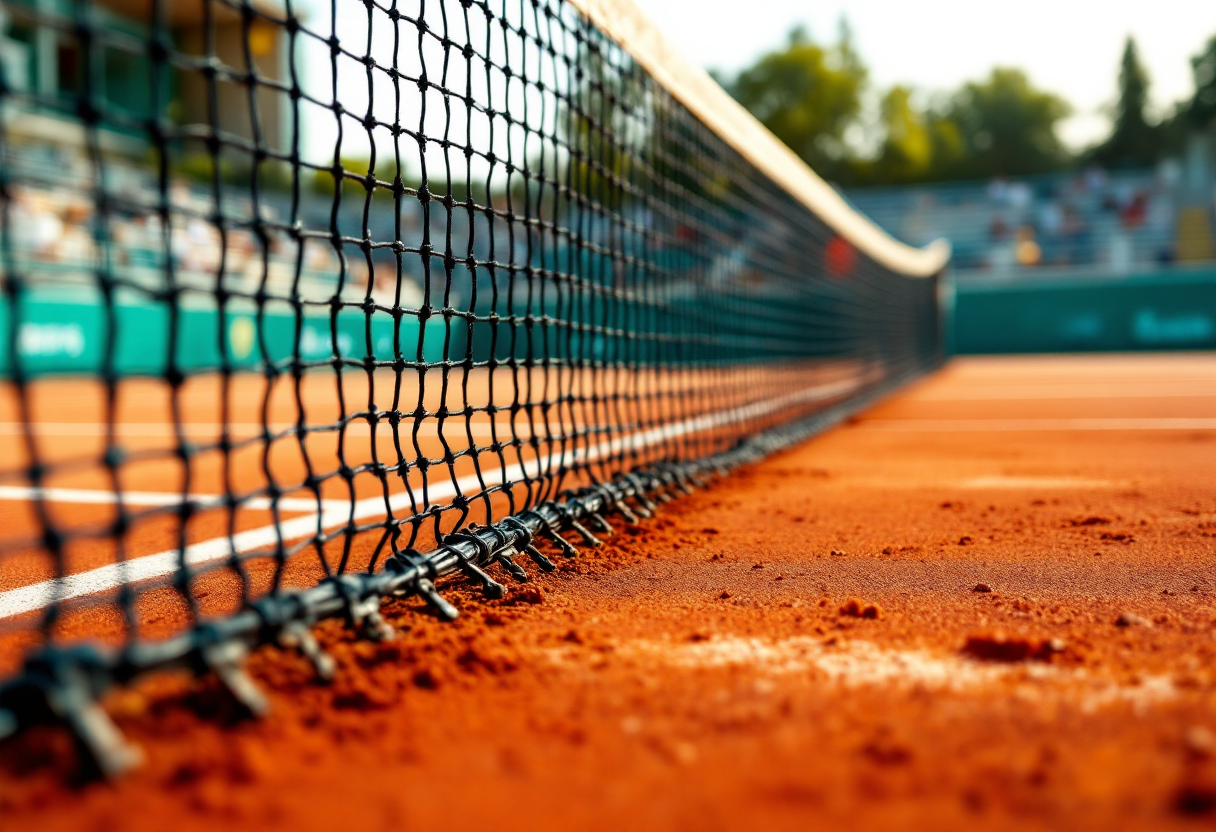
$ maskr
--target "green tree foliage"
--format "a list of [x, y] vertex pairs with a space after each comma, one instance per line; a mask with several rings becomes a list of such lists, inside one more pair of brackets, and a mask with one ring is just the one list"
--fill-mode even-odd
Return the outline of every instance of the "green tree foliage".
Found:
[[922, 113], [912, 106], [912, 90], [906, 86], [894, 86], [883, 98], [883, 126], [887, 134], [876, 167], [886, 168], [884, 179], [899, 180], [917, 179], [927, 173], [933, 162], [933, 141], [929, 135], [929, 127]]
[[854, 47], [847, 27], [842, 27], [840, 42], [830, 47], [814, 43], [804, 28], [791, 30], [786, 47], [765, 54], [753, 65], [740, 73], [729, 87], [732, 94], [780, 139], [824, 176], [835, 177], [846, 171], [849, 154], [845, 133], [857, 122], [862, 110], [862, 99], [869, 75]]
[[[559, 125], [571, 153], [561, 176], [589, 200], [610, 210], [618, 211], [628, 195], [624, 187], [630, 180], [630, 173], [639, 163], [646, 139], [638, 120], [646, 106], [640, 91], [632, 85], [621, 87], [614, 80], [618, 71], [599, 51], [585, 50], [578, 53], [579, 83], [571, 92], [571, 99], [564, 108]], [[515, 175], [510, 190], [518, 206], [522, 206], [525, 199], [547, 196], [521, 174]]]
[[[218, 163], [211, 153], [200, 150], [187, 152], [170, 157], [170, 168], [174, 173], [202, 186], [211, 186]], [[242, 158], [235, 153], [218, 159], [219, 181], [224, 184], [248, 188], [254, 174], [254, 165], [251, 159]], [[291, 167], [279, 160], [267, 160], [257, 166], [259, 188], [269, 191], [289, 191], [292, 186]], [[151, 165], [157, 165], [156, 149], [150, 149], [146, 154], [146, 161]]]
[[1031, 175], [1060, 169], [1071, 159], [1056, 133], [1059, 122], [1070, 113], [1070, 106], [1058, 96], [1035, 88], [1021, 69], [995, 68], [986, 80], [967, 83], [950, 98], [940, 116], [956, 125], [962, 145], [960, 157], [955, 161], [937, 166], [936, 174], [943, 178], [974, 178], [998, 175], [1015, 176]]
[[880, 153], [873, 166], [875, 179], [892, 183], [915, 181], [927, 175], [934, 163], [934, 146], [925, 114], [916, 109], [912, 100], [913, 90], [904, 86], [895, 86], [884, 95], [881, 105], [881, 116], [885, 137]]
[[1123, 166], [1142, 167], [1150, 165], [1163, 155], [1163, 133], [1160, 126], [1148, 123], [1145, 111], [1148, 100], [1149, 77], [1139, 58], [1134, 38], [1128, 37], [1121, 60], [1118, 82], [1119, 94], [1112, 133], [1109, 139], [1095, 149], [1090, 157], [1103, 165], [1117, 167]]
[[961, 166], [965, 151], [962, 133], [955, 122], [934, 109], [917, 109], [912, 88], [896, 85], [883, 96], [880, 111], [880, 125], [884, 139], [878, 155], [873, 161], [861, 160], [854, 164], [854, 179], [860, 182], [886, 184], [907, 184], [937, 178]]
[[[1212, 36], [1205, 45], [1202, 51], [1190, 59], [1194, 83], [1194, 92], [1190, 98], [1176, 104], [1171, 115], [1151, 127], [1155, 134], [1155, 152], [1143, 154], [1142, 165], [1148, 165], [1170, 156], [1178, 156], [1185, 152], [1190, 135], [1197, 131], [1216, 130], [1216, 36]], [[1118, 121], [1111, 139], [1095, 150], [1094, 156], [1108, 145], [1114, 142], [1119, 132]]]
[[896, 85], [882, 95], [875, 126], [882, 140], [877, 147], [861, 148], [855, 138], [875, 121], [867, 118], [868, 69], [855, 49], [848, 23], [843, 23], [836, 43], [827, 47], [813, 41], [802, 27], [793, 29], [784, 47], [767, 53], [723, 86], [770, 130], [824, 177], [843, 184], [893, 184], [935, 180], [1035, 174], [1058, 169], [1071, 161], [1057, 134], [1058, 123], [1071, 112], [1068, 103], [1054, 94], [1035, 88], [1024, 73], [1016, 69], [995, 69], [988, 78], [963, 85], [960, 89], [927, 107], [918, 107], [914, 90]]
[[1209, 126], [1216, 122], [1216, 36], [1212, 36], [1200, 54], [1193, 57], [1191, 61], [1195, 87], [1195, 92], [1188, 109], [1191, 122], [1200, 128]]
[[1060, 169], [1072, 159], [1056, 135], [1059, 121], [1070, 111], [1066, 102], [1051, 93], [1036, 89], [1020, 70], [995, 69], [987, 79], [970, 83], [920, 109], [911, 89], [901, 86], [892, 87], [882, 99], [878, 125], [884, 140], [875, 158], [854, 158], [846, 184], [891, 184], [1028, 175]]

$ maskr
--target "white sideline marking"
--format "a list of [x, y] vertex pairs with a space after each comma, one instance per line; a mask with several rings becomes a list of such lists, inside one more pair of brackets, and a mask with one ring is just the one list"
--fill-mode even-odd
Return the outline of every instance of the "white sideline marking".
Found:
[[[1045, 386], [1037, 384], [1011, 384], [996, 386], [979, 385], [968, 387], [960, 385], [955, 389], [933, 392], [914, 393], [906, 400], [945, 402], [1008, 400], [1014, 399], [1053, 400], [1061, 399], [1216, 398], [1216, 378], [1201, 382], [1169, 383], [1144, 382], [1135, 385], [1110, 383], [1073, 384], [1065, 386]], [[1211, 389], [1203, 389], [1202, 384], [1212, 384]]]
[[[385, 512], [385, 497], [381, 495], [331, 507], [297, 518], [224, 537], [189, 545], [183, 551], [169, 550], [22, 587], [0, 593], [0, 620], [79, 597], [113, 589], [121, 585], [170, 575], [182, 565], [193, 566], [260, 549], [295, 540]], [[783, 397], [700, 416], [633, 434], [572, 452], [558, 452], [542, 458], [483, 473], [482, 479], [488, 487], [514, 481], [532, 468], [537, 476], [559, 464], [583, 464], [628, 450], [638, 450], [687, 435], [773, 413], [800, 404], [842, 398], [876, 377], [872, 375], [821, 385]], [[430, 504], [456, 496], [457, 492], [481, 487], [476, 474], [428, 486]], [[388, 502], [393, 511], [409, 505], [410, 494], [403, 492], [391, 496]]]
[[1200, 418], [1147, 417], [1143, 418], [983, 419], [864, 419], [854, 424], [854, 428], [888, 431], [913, 432], [996, 431], [1127, 431], [1216, 430], [1216, 418]]
[[[105, 422], [36, 422], [31, 433], [38, 437], [106, 437], [109, 428]], [[173, 424], [162, 422], [119, 422], [114, 425], [114, 435], [123, 438], [174, 438], [177, 434]], [[466, 424], [463, 417], [445, 416], [444, 433], [464, 433], [469, 430], [474, 436], [487, 437], [492, 435], [491, 424], [485, 420]], [[208, 422], [186, 422], [181, 425], [183, 435], [195, 439], [206, 438], [219, 439], [224, 424]], [[263, 424], [256, 422], [233, 422], [226, 425], [228, 436], [246, 439], [260, 438], [263, 433]], [[26, 428], [23, 422], [0, 422], [0, 436], [25, 436]], [[344, 433], [348, 436], [366, 436], [370, 434], [370, 426], [361, 420], [348, 424]], [[418, 428], [418, 434], [430, 435], [439, 433], [437, 420], [434, 416], [426, 418]], [[279, 437], [295, 428], [295, 423], [268, 423], [269, 431]], [[527, 427], [522, 417], [520, 423], [514, 426], [508, 422], [497, 422], [498, 431]], [[312, 437], [338, 436], [338, 430], [317, 430], [309, 432]], [[377, 432], [378, 436], [387, 439], [392, 437], [391, 427], [385, 424]], [[401, 428], [400, 433], [412, 434], [414, 430], [412, 423]], [[537, 419], [538, 424], [544, 424], [543, 420]]]
[[[728, 635], [694, 643], [641, 640], [615, 645], [618, 653], [645, 658], [679, 668], [741, 668], [757, 672], [758, 693], [772, 688], [770, 677], [790, 676], [815, 680], [817, 674], [845, 688], [874, 687], [920, 688], [957, 693], [989, 690], [992, 682], [1012, 678], [1016, 698], [1032, 701], [1053, 700], [1078, 701], [1085, 714], [1115, 704], [1128, 704], [1140, 715], [1153, 706], [1177, 698], [1178, 688], [1169, 676], [1150, 676], [1131, 686], [1081, 668], [1075, 669], [1051, 664], [1023, 663], [1000, 664], [977, 661], [954, 655], [936, 655], [928, 651], [889, 649], [864, 641], [850, 641], [830, 646], [815, 638], [800, 636], [775, 641]], [[564, 665], [578, 660], [576, 651], [560, 648], [545, 650], [550, 661]]]
[[962, 488], [983, 489], [1026, 489], [1035, 488], [1058, 489], [1117, 487], [1124, 484], [1117, 481], [1076, 477], [1029, 476], [1005, 476], [984, 476], [967, 479], [956, 484]]
[[[113, 505], [119, 501], [114, 491], [64, 488], [43, 488], [0, 486], [0, 500], [17, 501], [28, 501], [37, 498], [50, 502], [102, 505]], [[177, 506], [183, 502], [181, 493], [172, 493], [133, 491], [122, 491], [122, 501], [125, 506]], [[280, 510], [291, 512], [315, 512], [318, 504], [314, 499], [302, 498], [280, 498], [277, 503]], [[189, 494], [187, 500], [199, 509], [223, 508], [226, 500], [222, 495], [200, 494]], [[240, 508], [269, 510], [272, 504], [270, 499], [262, 497], [245, 500]], [[322, 500], [322, 509], [329, 507], [348, 506], [350, 502], [343, 500]]]

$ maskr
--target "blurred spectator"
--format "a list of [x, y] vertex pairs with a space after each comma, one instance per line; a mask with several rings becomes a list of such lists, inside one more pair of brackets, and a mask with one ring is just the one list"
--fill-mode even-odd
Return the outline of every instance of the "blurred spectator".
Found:
[[1009, 230], [1008, 226], [1002, 214], [997, 213], [993, 215], [989, 228], [989, 239], [995, 242], [1003, 240], [1008, 236]]
[[1177, 164], [1163, 164], [1152, 170], [1109, 172], [1095, 166], [1081, 172], [1038, 177], [1022, 181], [999, 178], [984, 184], [952, 183], [903, 190], [897, 188], [849, 193], [850, 200], [882, 225], [899, 230], [902, 239], [919, 246], [935, 235], [925, 233], [930, 229], [939, 231], [953, 244], [955, 269], [990, 268], [997, 272], [1014, 270], [1032, 248], [1025, 246], [1021, 255], [1017, 254], [1020, 242], [1033, 242], [1039, 249], [1038, 264], [1065, 267], [1107, 267], [1119, 271], [1172, 262], [1183, 182]]
[[916, 198], [914, 208], [905, 214], [901, 226], [902, 233], [905, 239], [917, 246], [924, 246], [941, 235], [932, 224], [936, 202], [932, 194], [926, 193], [919, 193]]
[[26, 251], [35, 258], [49, 262], [56, 262], [58, 253], [56, 246], [63, 233], [63, 223], [52, 205], [50, 195], [42, 192], [20, 189], [15, 191], [12, 213], [12, 237], [18, 251]]
[[1008, 202], [1011, 208], [1018, 212], [1023, 212], [1029, 208], [1033, 201], [1033, 192], [1029, 186], [1023, 182], [1014, 182], [1008, 186]]
[[1090, 260], [1089, 243], [1090, 232], [1089, 227], [1080, 211], [1073, 204], [1065, 203], [1062, 209], [1062, 215], [1061, 236], [1063, 240], [1063, 265], [1084, 263]]
[[[136, 163], [107, 159], [107, 186], [116, 206], [99, 219], [93, 209], [95, 181], [91, 177], [91, 167], [58, 147], [53, 154], [43, 147], [11, 146], [5, 149], [5, 165], [55, 171], [60, 179], [44, 185], [13, 187], [8, 208], [14, 255], [26, 265], [30, 280], [75, 285], [96, 283], [98, 240], [103, 241], [107, 265], [127, 284], [155, 288], [172, 279], [193, 288], [211, 292], [222, 279], [228, 290], [251, 297], [263, 289], [271, 296], [286, 297], [296, 290], [299, 269], [299, 292], [319, 298], [338, 289], [338, 260], [328, 232], [298, 242], [283, 229], [276, 208], [268, 199], [259, 206], [261, 237], [252, 231], [251, 200], [236, 192], [224, 195], [224, 234], [215, 220], [215, 198], [206, 187], [175, 180], [169, 187], [169, 223], [166, 229], [148, 177], [156, 174]], [[312, 228], [328, 228], [330, 204], [318, 205]], [[349, 280], [341, 289], [344, 296], [366, 288], [354, 289]], [[407, 212], [403, 224], [408, 225], [416, 218]], [[307, 245], [302, 259], [298, 248]], [[308, 204], [300, 212], [307, 216]]]
[[1092, 165], [1084, 172], [1084, 183], [1087, 190], [1090, 194], [1101, 196], [1105, 196], [1109, 179], [1104, 169], [1096, 165]]
[[1053, 199], [1046, 202], [1040, 211], [1039, 222], [1039, 227], [1045, 237], [1056, 237], [1061, 233], [1063, 222], [1063, 209], [1060, 203]]
[[1120, 221], [1123, 227], [1130, 230], [1137, 228], [1144, 224], [1148, 209], [1148, 195], [1142, 190], [1136, 190], [1130, 199], [1120, 208]]
[[1008, 183], [1002, 178], [998, 177], [990, 182], [987, 189], [987, 196], [989, 201], [996, 205], [1002, 205], [1006, 202], [1008, 193]]
[[1017, 264], [1023, 267], [1031, 267], [1038, 266], [1042, 259], [1042, 251], [1035, 238], [1035, 233], [1033, 228], [1029, 226], [1022, 226], [1017, 233], [1014, 251]]

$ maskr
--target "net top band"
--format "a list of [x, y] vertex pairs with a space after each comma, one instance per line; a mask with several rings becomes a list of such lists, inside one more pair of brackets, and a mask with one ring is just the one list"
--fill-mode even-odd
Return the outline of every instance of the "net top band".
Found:
[[723, 89], [705, 71], [689, 62], [631, 0], [568, 0], [577, 9], [616, 42], [678, 100], [731, 147], [818, 216], [836, 232], [877, 263], [909, 277], [930, 277], [943, 271], [951, 257], [950, 243], [941, 238], [920, 249], [900, 242], [852, 207], [801, 159]]

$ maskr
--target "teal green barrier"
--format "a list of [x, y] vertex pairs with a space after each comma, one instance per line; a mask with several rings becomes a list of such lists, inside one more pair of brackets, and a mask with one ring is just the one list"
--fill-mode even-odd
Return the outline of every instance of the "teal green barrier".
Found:
[[[297, 356], [305, 362], [326, 362], [336, 355], [360, 363], [369, 353], [380, 363], [399, 355], [407, 362], [462, 362], [567, 360], [659, 364], [719, 365], [823, 356], [852, 356], [857, 351], [848, 328], [851, 286], [826, 282], [816, 287], [816, 307], [800, 339], [755, 332], [755, 321], [772, 321], [774, 332], [789, 332], [791, 301], [773, 292], [703, 293], [690, 283], [679, 283], [630, 299], [613, 295], [612, 316], [605, 315], [605, 299], [591, 295], [537, 298], [529, 302], [544, 311], [489, 320], [489, 303], [482, 297], [473, 328], [464, 317], [433, 315], [423, 323], [416, 315], [403, 314], [398, 325], [390, 313], [378, 309], [369, 316], [356, 307], [341, 310], [334, 325], [326, 307], [313, 307], [298, 325], [290, 303], [270, 300], [260, 314], [249, 302], [233, 302], [222, 313], [213, 305], [184, 301], [177, 307], [130, 294], [107, 307], [95, 287], [75, 285], [24, 289], [16, 301], [0, 302], [0, 375], [11, 375], [10, 334], [16, 320], [16, 350], [24, 376], [99, 375], [112, 354], [111, 369], [118, 376], [160, 376], [166, 372], [170, 353], [179, 372], [200, 373], [219, 369], [256, 370], [268, 364], [287, 364]], [[932, 297], [919, 284], [907, 283], [909, 306]], [[883, 347], [875, 342], [866, 356]]]
[[[359, 310], [344, 310], [337, 315], [336, 336], [327, 311], [304, 315], [297, 340], [297, 323], [288, 305], [271, 302], [260, 317], [253, 308], [226, 311], [222, 316], [215, 307], [179, 307], [174, 352], [179, 370], [192, 373], [218, 369], [221, 365], [221, 330], [229, 368], [252, 369], [287, 360], [297, 352], [306, 361], [325, 361], [337, 354], [358, 361], [367, 355], [369, 317]], [[99, 298], [62, 299], [61, 292], [34, 290], [24, 293], [16, 305], [17, 350], [26, 375], [67, 374], [97, 374], [103, 368], [110, 328], [107, 309]], [[112, 306], [117, 340], [113, 347], [113, 370], [120, 375], [158, 375], [164, 373], [170, 351], [170, 306], [165, 303], [125, 301]], [[396, 339], [404, 359], [430, 362], [442, 361], [446, 339], [449, 355], [457, 361], [465, 357], [465, 322], [434, 317], [422, 325], [414, 316], [403, 316]], [[388, 313], [376, 312], [370, 316], [371, 349], [378, 360], [391, 360], [396, 353], [394, 320]], [[0, 304], [0, 344], [9, 345], [13, 305]], [[7, 347], [0, 351], [0, 373], [10, 374], [13, 360]]]
[[1034, 275], [1020, 281], [960, 281], [956, 287], [953, 320], [953, 352], [960, 354], [986, 354], [1100, 351], [1187, 350], [1216, 348], [1216, 268], [1200, 270], [1179, 269], [1115, 278], [1046, 279]]

